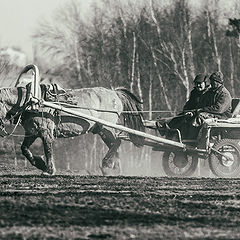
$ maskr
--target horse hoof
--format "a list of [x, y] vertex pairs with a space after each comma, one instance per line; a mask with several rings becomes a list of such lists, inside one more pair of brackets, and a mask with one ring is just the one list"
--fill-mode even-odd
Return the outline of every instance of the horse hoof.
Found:
[[54, 168], [50, 168], [52, 169], [47, 169], [47, 170], [42, 172], [42, 175], [47, 176], [51, 176], [55, 175], [56, 171], [56, 169]]
[[53, 175], [47, 172], [42, 172], [42, 174], [40, 175], [45, 176], [51, 176]]
[[115, 173], [115, 175], [120, 175], [122, 171], [121, 170], [121, 163], [119, 159], [116, 159], [114, 163], [113, 169]]
[[120, 175], [120, 173], [119, 169], [115, 169], [106, 167], [100, 167], [100, 168], [102, 172], [103, 176], [116, 176]]
[[53, 167], [51, 173], [52, 171], [52, 175], [55, 175], [56, 174], [56, 170], [55, 166]]

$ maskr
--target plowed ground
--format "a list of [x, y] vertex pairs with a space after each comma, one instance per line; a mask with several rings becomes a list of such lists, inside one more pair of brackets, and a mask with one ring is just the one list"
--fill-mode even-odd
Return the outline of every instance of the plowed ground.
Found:
[[162, 177], [158, 178], [144, 177], [114, 177], [59, 175], [51, 177], [42, 176], [38, 174], [16, 174], [0, 175], [0, 239], [172, 239], [240, 239], [240, 179], [189, 178], [185, 179]]

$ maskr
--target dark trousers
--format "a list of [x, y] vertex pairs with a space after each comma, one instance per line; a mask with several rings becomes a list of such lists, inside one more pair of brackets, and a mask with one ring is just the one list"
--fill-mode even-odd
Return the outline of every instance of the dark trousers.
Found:
[[194, 120], [195, 117], [191, 117], [187, 115], [182, 115], [184, 116], [178, 116], [172, 119], [168, 124], [168, 126], [172, 129], [178, 129], [181, 133], [182, 139], [188, 140], [192, 139], [196, 139], [198, 135], [200, 128], [200, 126], [193, 126], [192, 124]]

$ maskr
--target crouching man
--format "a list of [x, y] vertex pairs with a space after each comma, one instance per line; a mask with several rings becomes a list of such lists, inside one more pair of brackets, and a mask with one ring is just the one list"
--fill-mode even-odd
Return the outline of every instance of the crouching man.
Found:
[[190, 94], [188, 101], [185, 104], [183, 108], [183, 112], [178, 115], [170, 120], [169, 122], [165, 122], [161, 120], [162, 119], [157, 120], [157, 126], [161, 135], [166, 135], [167, 138], [172, 139], [174, 134], [175, 133], [167, 129], [178, 129], [181, 133], [182, 139], [190, 139], [195, 138], [199, 130], [198, 127], [193, 127], [191, 123], [195, 121], [196, 115], [196, 110], [209, 105], [208, 96], [207, 98], [210, 87], [210, 82], [208, 76], [204, 74], [198, 74], [194, 79], [193, 84], [194, 82], [194, 87]]

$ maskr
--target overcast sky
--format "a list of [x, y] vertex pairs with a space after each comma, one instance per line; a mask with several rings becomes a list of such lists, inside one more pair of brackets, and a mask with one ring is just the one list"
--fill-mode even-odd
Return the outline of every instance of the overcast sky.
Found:
[[[54, 12], [58, 7], [63, 5], [72, 0], [0, 0], [0, 47], [11, 46], [15, 46], [19, 47], [31, 57], [32, 52], [31, 35], [38, 24], [38, 23], [42, 18], [49, 19], [53, 16]], [[81, 3], [82, 8], [87, 9], [91, 0], [77, 0]]]

